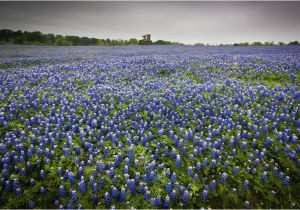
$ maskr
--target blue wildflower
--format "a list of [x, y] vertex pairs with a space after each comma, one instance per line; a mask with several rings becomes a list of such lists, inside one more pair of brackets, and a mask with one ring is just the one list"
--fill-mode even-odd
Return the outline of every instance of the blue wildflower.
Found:
[[207, 190], [203, 190], [201, 195], [203, 203], [204, 201], [205, 203], [208, 197], [208, 191]]
[[189, 193], [186, 189], [183, 193], [182, 197], [182, 201], [185, 205], [188, 204], [189, 200]]
[[221, 174], [221, 182], [222, 184], [226, 184], [228, 175], [224, 172]]
[[124, 188], [122, 188], [120, 194], [120, 202], [122, 203], [126, 202], [126, 189]]

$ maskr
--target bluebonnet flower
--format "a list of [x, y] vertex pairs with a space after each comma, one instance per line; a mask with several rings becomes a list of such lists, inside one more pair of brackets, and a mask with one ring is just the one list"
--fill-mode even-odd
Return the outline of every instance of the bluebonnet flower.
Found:
[[278, 173], [278, 168], [276, 166], [272, 169], [272, 173], [275, 175], [279, 174]]
[[124, 174], [128, 174], [129, 172], [129, 166], [127, 165], [124, 166], [124, 171], [123, 172]]
[[106, 147], [101, 151], [103, 151], [103, 155], [107, 158], [109, 155], [109, 151], [107, 147]]
[[164, 133], [164, 131], [163, 130], [159, 130], [158, 133], [158, 137], [162, 136]]
[[171, 193], [172, 189], [172, 183], [167, 183], [165, 187], [166, 192]]
[[216, 166], [216, 160], [214, 159], [212, 159], [210, 163], [210, 167], [213, 168], [217, 167]]
[[64, 153], [66, 157], [70, 157], [70, 152], [69, 148], [63, 148]]
[[229, 139], [228, 147], [231, 148], [232, 148], [232, 147], [234, 143], [235, 142], [231, 139], [230, 141]]
[[161, 205], [161, 197], [159, 194], [155, 199], [155, 206], [160, 207]]
[[189, 193], [186, 189], [183, 193], [182, 197], [182, 201], [185, 205], [188, 204], [189, 200]]
[[60, 202], [59, 204], [59, 200], [55, 200], [54, 203], [55, 206], [59, 206]]
[[154, 171], [151, 171], [149, 177], [149, 182], [152, 184], [154, 184], [154, 175], [155, 177]]
[[71, 184], [75, 182], [75, 176], [71, 171], [70, 173], [69, 171], [68, 176], [69, 181]]
[[233, 169], [233, 173], [236, 177], [237, 176], [240, 168], [239, 166], [235, 166], [235, 168]]
[[201, 195], [203, 203], [204, 202], [207, 200], [208, 196], [208, 191], [207, 190], [203, 190]]
[[16, 188], [15, 191], [16, 196], [21, 196], [22, 194], [22, 193], [20, 188]]
[[245, 141], [243, 141], [241, 145], [241, 150], [244, 151], [245, 151], [245, 150], [247, 146], [247, 142]]
[[194, 155], [192, 153], [190, 156], [190, 161], [194, 161], [195, 159]]
[[134, 160], [134, 165], [136, 168], [139, 164], [139, 161], [138, 160]]
[[129, 158], [125, 158], [125, 164], [128, 165], [129, 168], [130, 160]]
[[40, 187], [39, 192], [41, 194], [45, 194], [46, 190], [44, 187]]
[[111, 202], [110, 197], [110, 195], [107, 191], [104, 195], [104, 202], [105, 206], [108, 206], [106, 207], [110, 206]]
[[128, 184], [131, 194], [135, 194], [136, 184], [135, 180], [133, 179], [129, 180], [128, 179]]
[[138, 193], [143, 193], [145, 190], [145, 184], [142, 180], [142, 182], [139, 182], [138, 191]]
[[115, 176], [114, 169], [112, 166], [109, 171], [109, 177], [112, 178]]
[[92, 120], [91, 125], [92, 128], [96, 128], [97, 126], [97, 122], [94, 118], [94, 120]]
[[111, 188], [111, 194], [113, 199], [118, 199], [119, 193], [117, 188], [113, 186]]
[[264, 155], [265, 157], [265, 152], [263, 150], [259, 155], [260, 159], [263, 159]]
[[62, 176], [63, 175], [63, 171], [61, 167], [59, 167], [57, 171], [58, 173], [58, 175]]
[[209, 159], [205, 158], [204, 159], [201, 165], [202, 165], [203, 168], [207, 166], [208, 164], [208, 160]]
[[281, 180], [284, 176], [284, 173], [282, 172], [281, 171], [278, 175], [278, 176]]
[[76, 203], [77, 201], [77, 192], [74, 190], [72, 190], [71, 193], [71, 201], [72, 203]]
[[86, 186], [84, 180], [82, 180], [78, 183], [78, 187], [81, 193], [84, 194], [87, 192]]
[[150, 201], [151, 206], [154, 207], [156, 206], [156, 199], [155, 198], [151, 198]]
[[118, 182], [118, 179], [119, 175], [114, 177], [113, 178], [113, 182], [116, 186]]
[[169, 150], [168, 146], [165, 146], [164, 151], [164, 155], [167, 156], [169, 152]]
[[33, 186], [37, 183], [36, 182], [35, 179], [30, 179], [30, 185]]
[[243, 183], [243, 188], [244, 190], [248, 190], [249, 186], [249, 181], [247, 180], [246, 179]]
[[97, 183], [94, 183], [92, 187], [92, 189], [93, 193], [97, 193], [98, 191], [98, 187]]
[[170, 197], [167, 195], [164, 200], [163, 207], [164, 209], [168, 209], [170, 206]]
[[26, 168], [29, 170], [33, 169], [32, 168], [32, 166], [30, 162], [26, 162]]
[[221, 182], [222, 184], [226, 184], [228, 175], [224, 172], [221, 174]]
[[45, 179], [45, 172], [42, 170], [41, 169], [40, 174], [41, 179]]
[[92, 197], [92, 202], [94, 205], [98, 204], [99, 200], [99, 196], [97, 194], [93, 194]]
[[252, 171], [253, 174], [256, 174], [257, 173], [257, 169], [255, 168], [253, 168]]
[[171, 200], [176, 200], [177, 194], [175, 190], [173, 189], [170, 195]]
[[255, 159], [254, 163], [254, 167], [257, 167], [258, 166], [260, 162], [259, 159]]
[[89, 182], [90, 187], [93, 187], [95, 182], [94, 178], [95, 177], [91, 176], [90, 175]]
[[265, 141], [265, 147], [268, 148], [269, 148], [270, 144], [272, 143], [272, 139], [271, 138], [267, 137]]
[[177, 178], [177, 175], [174, 171], [171, 176], [171, 180], [172, 182], [176, 182]]
[[212, 191], [214, 191], [216, 188], [216, 181], [214, 180], [213, 179], [209, 185], [209, 189]]
[[6, 181], [5, 184], [5, 188], [8, 192], [11, 188], [11, 186], [10, 181]]
[[292, 136], [291, 142], [294, 144], [296, 144], [298, 142], [298, 138], [294, 133]]
[[126, 189], [124, 188], [122, 188], [120, 192], [120, 202], [124, 203], [125, 201], [126, 203]]
[[180, 155], [178, 155], [176, 156], [176, 160], [175, 164], [176, 168], [180, 168], [181, 164], [181, 160]]
[[173, 148], [170, 154], [170, 157], [173, 159], [175, 159], [177, 155], [176, 154], [176, 150], [177, 149]]
[[196, 173], [193, 177], [194, 181], [198, 181], [199, 179], [198, 173], [197, 175]]
[[71, 202], [67, 204], [67, 209], [73, 209], [73, 204]]
[[187, 175], [191, 176], [193, 174], [193, 170], [191, 166], [189, 166], [187, 170]]
[[131, 161], [134, 157], [134, 148], [132, 144], [128, 150], [128, 154], [130, 154], [128, 156]]
[[64, 187], [62, 186], [60, 186], [59, 189], [59, 193], [60, 197], [65, 197], [66, 195], [66, 191]]
[[183, 128], [181, 126], [180, 131], [180, 135], [184, 134], [183, 133]]
[[283, 180], [284, 185], [289, 185], [290, 181], [290, 177], [289, 176], [285, 176], [285, 178]]
[[[257, 140], [255, 139], [253, 139], [251, 143], [251, 147], [253, 147], [254, 148], [256, 144]], [[258, 138], [259, 136], [259, 132], [257, 132], [255, 138]]]
[[144, 195], [144, 199], [148, 201], [151, 199], [151, 195], [149, 190], [146, 190]]
[[14, 177], [12, 184], [12, 188], [15, 192], [16, 190], [19, 186], [19, 179], [15, 178]]
[[262, 176], [261, 174], [261, 179], [264, 184], [267, 180], [267, 172], [263, 172]]
[[22, 168], [20, 172], [21, 176], [26, 176], [26, 169], [24, 168]]

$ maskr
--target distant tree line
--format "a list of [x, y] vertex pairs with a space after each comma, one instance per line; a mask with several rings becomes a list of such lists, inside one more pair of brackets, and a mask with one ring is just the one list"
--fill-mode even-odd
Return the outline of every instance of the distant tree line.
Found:
[[151, 35], [149, 34], [143, 35], [141, 40], [137, 40], [136, 38], [132, 38], [128, 40], [118, 39], [102, 39], [83, 37], [76, 36], [72, 36], [66, 35], [68, 36], [49, 34], [44, 34], [38, 31], [31, 32], [18, 30], [19, 31], [13, 31], [8, 29], [0, 30], [0, 44], [7, 44], [40, 45], [44, 45], [67, 46], [106, 46], [129, 45], [182, 45], [181, 43], [168, 41], [160, 40], [153, 42], [151, 40]]
[[[0, 32], [0, 44], [13, 44], [36, 45], [44, 45], [67, 46], [106, 46], [129, 45], [184, 45], [181, 43], [162, 40], [158, 40], [153, 42], [151, 39], [151, 34], [147, 34], [143, 35], [141, 40], [137, 40], [136, 38], [132, 38], [128, 40], [118, 39], [103, 39], [83, 37], [66, 35], [67, 36], [60, 35], [48, 34], [44, 34], [38, 31], [31, 32], [18, 30], [19, 31], [14, 31], [7, 29], [2, 29]], [[194, 45], [199, 46], [274, 46], [295, 45], [299, 45], [299, 41], [291, 41], [293, 42], [285, 43], [281, 42], [277, 43], [271, 42], [255, 42], [251, 43], [247, 42], [239, 43], [227, 44], [209, 45], [211, 44], [197, 43]]]
[[226, 44], [221, 44], [213, 45], [201, 43], [196, 43], [195, 46], [277, 46], [294, 45], [299, 45], [300, 43], [298, 41], [294, 41], [287, 43], [280, 42], [276, 43], [275, 44], [272, 40], [272, 42], [255, 42], [251, 43], [247, 42], [240, 43]]

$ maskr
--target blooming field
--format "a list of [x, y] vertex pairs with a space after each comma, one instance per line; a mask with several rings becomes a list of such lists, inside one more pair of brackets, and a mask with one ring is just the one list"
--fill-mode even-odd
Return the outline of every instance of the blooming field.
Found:
[[0, 208], [202, 208], [300, 208], [300, 87], [300, 47], [192, 47], [184, 46], [160, 47], [154, 46], [140, 47], [35, 47], [0, 46], [0, 178]]

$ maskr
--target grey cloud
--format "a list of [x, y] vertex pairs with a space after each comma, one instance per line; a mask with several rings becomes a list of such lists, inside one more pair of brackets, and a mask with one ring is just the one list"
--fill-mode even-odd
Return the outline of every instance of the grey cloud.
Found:
[[139, 38], [142, 33], [151, 33], [154, 40], [161, 39], [177, 41], [187, 43], [203, 42], [208, 43], [229, 43], [247, 41], [289, 41], [299, 39], [300, 35], [300, 2], [0, 2], [0, 27], [16, 30], [22, 30], [33, 31], [38, 30], [45, 33], [64, 34], [68, 34], [101, 38], [120, 38], [127, 39], [132, 37]]

